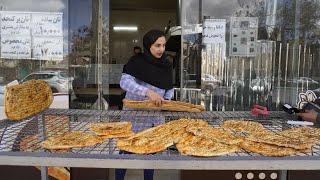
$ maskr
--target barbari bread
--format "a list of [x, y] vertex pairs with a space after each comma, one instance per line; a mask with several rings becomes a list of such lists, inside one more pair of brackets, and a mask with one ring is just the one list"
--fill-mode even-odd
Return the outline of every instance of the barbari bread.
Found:
[[151, 128], [147, 129], [125, 139], [117, 140], [117, 147], [121, 150], [139, 154], [145, 154], [154, 153], [166, 150], [169, 147], [180, 141], [191, 134], [186, 131], [186, 127], [190, 126], [197, 127], [204, 127], [208, 126], [208, 122], [198, 119], [179, 119], [181, 120], [176, 120]]
[[192, 126], [185, 129], [189, 132], [197, 136], [198, 136], [209, 139], [219, 142], [232, 145], [236, 145], [242, 142], [243, 140], [243, 138], [234, 136], [231, 132], [225, 129], [220, 128], [206, 127], [194, 127]]
[[[67, 168], [61, 167], [48, 167], [48, 175], [55, 178], [55, 179], [60, 180], [70, 180], [70, 174], [68, 170], [65, 169]], [[40, 167], [35, 167], [40, 170], [42, 169]]]
[[295, 128], [288, 129], [281, 132], [279, 134], [286, 137], [297, 139], [304, 142], [308, 142], [319, 143], [320, 141], [320, 130], [319, 128], [303, 127], [293, 127]]
[[103, 136], [103, 138], [120, 138], [132, 136], [134, 134], [132, 131], [132, 123], [130, 122], [110, 122], [108, 123], [95, 123], [90, 125], [90, 130], [94, 132], [98, 135], [101, 136]]
[[20, 120], [28, 117], [38, 113], [44, 110], [50, 106], [53, 100], [52, 92], [50, 87], [45, 81], [41, 80], [31, 80], [22, 84], [10, 86], [6, 88], [5, 95], [5, 113], [8, 118], [12, 120]]
[[174, 143], [168, 139], [162, 137], [166, 137], [167, 133], [163, 131], [161, 135], [160, 133], [163, 126], [164, 125], [159, 126], [147, 129], [136, 134], [130, 137], [125, 139], [121, 139], [117, 141], [117, 147], [121, 150], [134, 153], [141, 154], [148, 154], [163, 151]]
[[91, 146], [95, 145], [99, 143], [102, 143], [105, 139], [102, 138], [95, 135], [93, 135], [78, 131], [74, 131], [70, 132], [67, 132], [61, 135], [54, 136], [42, 142], [42, 147], [46, 149], [62, 149], [77, 148]]
[[[26, 151], [31, 152], [36, 151], [40, 148], [40, 144], [38, 143], [39, 139], [39, 135], [38, 134], [36, 135], [29, 135], [22, 139], [20, 143], [20, 150], [22, 151]], [[69, 180], [70, 178], [70, 173], [63, 167], [48, 167], [48, 175], [58, 180]], [[36, 168], [40, 170], [40, 167], [36, 167]]]
[[240, 147], [247, 151], [261, 154], [265, 156], [289, 156], [297, 153], [299, 152], [294, 149], [289, 147], [285, 147], [269, 144], [251, 141], [250, 140], [246, 140], [240, 143]]
[[128, 108], [139, 109], [159, 110], [177, 111], [188, 112], [200, 112], [204, 111], [204, 110], [203, 106], [199, 105], [196, 105], [189, 103], [174, 101], [163, 101], [162, 105], [160, 106], [156, 106], [153, 102], [148, 100], [142, 101], [137, 101], [125, 99], [123, 101], [124, 106]]
[[179, 152], [183, 155], [202, 156], [206, 157], [207, 156], [218, 156], [236, 152], [241, 150], [239, 147], [235, 145], [230, 145], [218, 142], [217, 141], [205, 138], [199, 136], [189, 135], [182, 140], [176, 144], [176, 146]]
[[302, 150], [311, 149], [312, 145], [314, 145], [314, 142], [308, 141], [304, 142], [299, 139], [296, 139], [282, 136], [273, 132], [267, 132], [269, 133], [263, 132], [259, 133], [252, 134], [246, 137], [246, 139], [254, 142], [258, 142], [268, 144], [291, 148], [298, 150]]
[[251, 134], [255, 134], [257, 132], [261, 133], [262, 132], [268, 132], [268, 130], [264, 128], [264, 127], [261, 123], [252, 121], [240, 120], [226, 120], [228, 121], [224, 121], [223, 125], [222, 123], [222, 128], [227, 129], [229, 129], [238, 132], [243, 132]]

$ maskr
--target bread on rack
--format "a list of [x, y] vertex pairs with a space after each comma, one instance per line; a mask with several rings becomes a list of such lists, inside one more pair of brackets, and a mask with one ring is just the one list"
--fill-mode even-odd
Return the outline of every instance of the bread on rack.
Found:
[[94, 123], [90, 125], [90, 130], [94, 132], [97, 135], [104, 138], [122, 138], [131, 136], [135, 133], [132, 130], [132, 123], [130, 122], [103, 122], [101, 123]]
[[199, 105], [194, 105], [194, 104], [177, 101], [171, 101], [165, 100], [160, 106], [154, 105], [156, 104], [151, 101], [147, 100], [143, 101], [137, 101], [125, 99], [124, 98], [123, 103], [124, 107], [136, 109], [156, 110], [165, 110], [172, 111], [191, 112], [201, 112], [205, 110], [203, 106]]
[[44, 110], [50, 106], [53, 100], [52, 92], [50, 87], [45, 81], [41, 80], [30, 80], [21, 84], [15, 85], [7, 87], [5, 91], [5, 98], [4, 102], [5, 106], [5, 113], [8, 118], [12, 120], [20, 120], [36, 114]]
[[119, 139], [117, 142], [117, 147], [121, 150], [133, 153], [142, 154], [147, 154], [159, 152], [166, 150], [169, 147], [180, 141], [189, 135], [190, 133], [186, 131], [186, 127], [190, 126], [195, 127], [204, 127], [208, 126], [208, 122], [198, 119], [181, 119], [177, 120], [171, 121], [170, 122], [154, 127], [144, 130], [134, 135], [124, 139]]
[[241, 148], [249, 152], [257, 153], [261, 154], [265, 156], [273, 156], [277, 157], [294, 155], [295, 154], [299, 152], [293, 148], [280, 146], [276, 145], [269, 144], [265, 143], [256, 142], [248, 140], [246, 140], [242, 142], [241, 141], [240, 146]]
[[206, 137], [197, 136], [190, 134], [190, 135], [186, 137], [182, 140], [176, 144], [176, 146], [179, 152], [183, 155], [187, 155], [203, 157], [215, 156], [219, 156], [240, 151], [241, 148], [236, 145], [232, 145], [219, 142], [212, 139], [204, 138]]
[[[40, 147], [39, 140], [40, 142], [39, 135], [40, 134], [35, 134], [37, 135], [29, 135], [22, 139], [20, 143], [20, 150], [23, 151], [28, 152], [32, 152], [37, 151]], [[70, 174], [68, 170], [67, 171], [65, 167], [48, 167], [48, 175], [58, 180], [70, 180]], [[40, 167], [36, 166], [37, 169], [40, 170]]]
[[93, 146], [97, 144], [102, 143], [105, 139], [102, 138], [98, 136], [79, 131], [69, 131], [71, 132], [66, 132], [62, 134], [53, 136], [47, 139], [41, 143], [42, 147], [46, 149], [54, 150], [59, 149], [82, 148], [81, 147]]

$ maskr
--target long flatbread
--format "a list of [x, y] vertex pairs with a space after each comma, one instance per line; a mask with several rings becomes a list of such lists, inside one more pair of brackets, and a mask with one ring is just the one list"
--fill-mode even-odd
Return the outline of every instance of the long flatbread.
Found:
[[41, 80], [31, 80], [19, 85], [15, 85], [7, 87], [5, 91], [5, 98], [4, 102], [5, 106], [5, 113], [8, 118], [12, 120], [20, 120], [28, 117], [38, 113], [44, 110], [50, 106], [53, 100], [52, 92], [50, 87], [45, 81]]
[[142, 101], [137, 101], [124, 99], [123, 102], [124, 106], [128, 108], [138, 109], [157, 110], [179, 111], [182, 112], [200, 112], [204, 111], [204, 108], [200, 105], [194, 105], [190, 103], [179, 102], [175, 101], [164, 101], [161, 106], [157, 106], [152, 102], [148, 100]]
[[173, 142], [168, 139], [164, 140], [164, 138], [168, 133], [164, 132], [160, 135], [158, 130], [161, 129], [162, 125], [155, 127], [147, 129], [125, 139], [119, 139], [117, 142], [117, 147], [121, 150], [123, 150], [129, 152], [140, 154], [148, 154], [163, 151], [172, 145], [173, 145]]
[[209, 139], [219, 142], [227, 144], [231, 144], [235, 145], [240, 143], [244, 140], [242, 138], [234, 136], [231, 132], [225, 129], [220, 128], [206, 127], [193, 127], [191, 126], [186, 128], [187, 131], [193, 133], [194, 135]]
[[108, 123], [97, 123], [91, 124], [90, 129], [92, 131], [96, 134], [100, 136], [103, 136], [103, 138], [113, 138], [128, 137], [133, 135], [134, 134], [132, 131], [132, 123], [130, 122], [112, 122]]
[[190, 135], [183, 140], [176, 144], [176, 146], [179, 152], [183, 155], [201, 156], [205, 157], [214, 156], [226, 155], [227, 154], [236, 152], [240, 150], [239, 146], [233, 145], [229, 145], [212, 140], [198, 136]]
[[[21, 140], [20, 145], [20, 150], [28, 152], [32, 152], [37, 150], [40, 146], [38, 143], [39, 139], [38, 134], [36, 135], [31, 135], [27, 136]], [[48, 175], [58, 180], [69, 180], [70, 178], [70, 173], [63, 167], [48, 167]], [[40, 170], [40, 167], [36, 167], [36, 168]]]
[[240, 143], [240, 147], [247, 151], [248, 151], [261, 154], [265, 156], [288, 156], [296, 154], [298, 151], [295, 150], [295, 149], [287, 147], [283, 147], [275, 145], [257, 142], [252, 141], [248, 140], [246, 140]]
[[251, 141], [263, 143], [280, 146], [284, 147], [293, 148], [297, 150], [302, 150], [311, 149], [312, 145], [314, 145], [314, 143], [312, 142], [304, 142], [298, 139], [291, 138], [282, 136], [278, 134], [271, 132], [266, 133], [264, 132], [260, 132], [262, 133], [258, 133], [247, 136], [246, 139]]
[[93, 135], [78, 131], [73, 131], [71, 132], [67, 132], [61, 135], [58, 135], [50, 138], [42, 142], [42, 147], [46, 149], [62, 149], [77, 148], [91, 146], [95, 145], [104, 141], [104, 139], [95, 135]]
[[185, 106], [187, 107], [199, 109], [200, 111], [204, 111], [206, 109], [201, 105], [197, 105], [189, 103], [178, 101], [164, 101], [164, 104], [168, 103], [169, 104], [174, 106], [175, 105], [181, 106]]
[[121, 139], [117, 141], [117, 147], [121, 150], [139, 154], [146, 154], [158, 152], [162, 151], [166, 149], [191, 134], [186, 131], [186, 127], [191, 126], [199, 126], [203, 127], [208, 126], [208, 122], [198, 119], [180, 119], [176, 120], [151, 128], [147, 129], [125, 139]]
[[117, 147], [121, 150], [138, 154], [148, 154], [153, 153], [160, 152], [165, 150], [172, 145], [174, 144], [172, 143], [167, 143], [154, 140], [153, 139], [143, 138], [135, 139], [135, 138], [128, 141], [131, 143], [121, 143], [125, 140], [119, 140], [117, 143]]
[[264, 128], [264, 126], [260, 123], [252, 121], [238, 120], [226, 120], [228, 121], [224, 121], [223, 125], [222, 123], [222, 128], [230, 129], [235, 131], [238, 132], [243, 132], [251, 134], [253, 134], [257, 132], [267, 132], [268, 130]]
[[306, 142], [310, 142], [319, 143], [320, 141], [320, 130], [319, 128], [303, 127], [293, 127], [295, 128], [288, 129], [281, 132], [279, 134], [283, 136], [291, 138], [298, 139], [301, 141]]
[[[65, 170], [67, 169], [63, 167], [48, 167], [48, 175], [55, 178], [55, 179], [60, 180], [70, 180], [70, 175], [69, 171]], [[41, 168], [39, 167], [35, 167], [39, 170], [41, 170]]]

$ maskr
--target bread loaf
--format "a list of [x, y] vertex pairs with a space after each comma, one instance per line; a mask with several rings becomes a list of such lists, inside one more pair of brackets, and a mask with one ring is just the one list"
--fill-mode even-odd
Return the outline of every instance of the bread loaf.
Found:
[[38, 113], [44, 110], [50, 106], [53, 100], [52, 92], [50, 87], [45, 81], [41, 80], [31, 80], [22, 84], [10, 86], [6, 88], [5, 93], [5, 97], [4, 101], [5, 107], [5, 113], [8, 118], [12, 120], [20, 120], [28, 117]]
[[125, 99], [124, 98], [123, 103], [124, 107], [136, 109], [161, 110], [175, 111], [186, 112], [199, 112], [204, 111], [204, 107], [200, 105], [196, 105], [189, 103], [182, 102], [176, 101], [163, 101], [163, 102], [160, 107], [156, 105], [151, 101], [147, 100], [143, 101], [137, 101]]

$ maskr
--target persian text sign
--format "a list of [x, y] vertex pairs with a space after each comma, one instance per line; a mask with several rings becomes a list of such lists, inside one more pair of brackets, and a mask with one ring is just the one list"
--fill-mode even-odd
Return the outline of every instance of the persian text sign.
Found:
[[63, 14], [59, 12], [26, 12], [4, 11], [0, 11], [0, 37], [1, 41], [0, 54], [1, 58], [16, 59], [26, 59], [61, 60], [63, 59]]
[[34, 13], [36, 14], [32, 14], [32, 35], [35, 36], [63, 36], [63, 33], [62, 14], [56, 14]]
[[33, 37], [33, 50], [34, 56], [32, 56], [36, 59], [51, 60], [53, 59], [58, 60], [62, 60], [63, 58], [63, 37]]
[[203, 33], [202, 35], [203, 39], [203, 43], [212, 43], [210, 44], [219, 43], [225, 43], [226, 22], [226, 20], [224, 19], [205, 19], [203, 25]]
[[31, 44], [31, 38], [27, 36], [5, 36], [1, 38], [1, 58], [6, 58], [25, 59], [30, 59], [31, 57], [31, 48], [30, 50]]
[[30, 36], [30, 29], [31, 19], [31, 15], [27, 13], [17, 13], [11, 12], [13, 13], [7, 12], [5, 13], [1, 13], [0, 15], [1, 35], [19, 36], [24, 35]]

